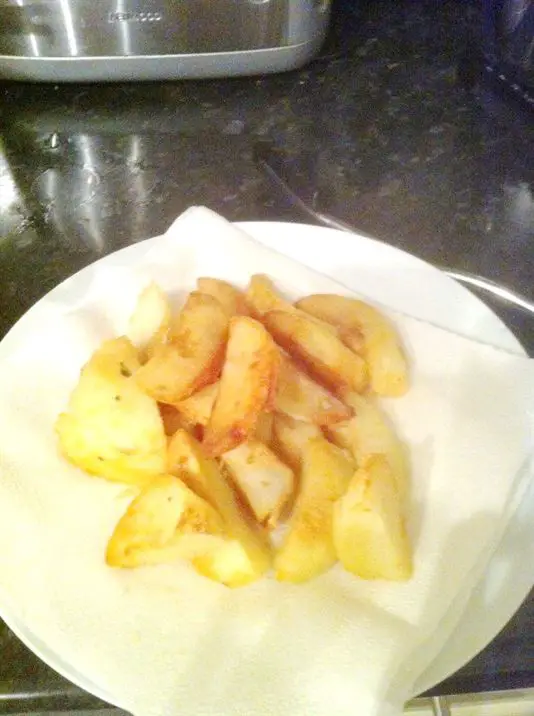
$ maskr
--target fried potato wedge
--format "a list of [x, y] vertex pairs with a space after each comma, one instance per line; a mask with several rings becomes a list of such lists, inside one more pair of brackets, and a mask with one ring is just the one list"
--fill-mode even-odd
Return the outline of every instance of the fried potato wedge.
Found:
[[108, 565], [116, 567], [137, 567], [143, 565], [165, 563], [181, 558], [189, 559], [205, 551], [209, 544], [198, 538], [207, 535], [223, 535], [225, 530], [223, 520], [215, 509], [191, 490], [176, 476], [164, 474], [154, 478], [130, 504], [126, 512], [119, 521], [107, 546], [106, 561]]
[[[401, 344], [400, 337], [391, 322], [379, 310], [360, 300], [334, 295], [323, 294], [309, 296], [298, 301], [296, 305], [306, 312], [337, 327], [341, 338], [349, 347], [361, 350], [369, 366], [371, 388], [379, 395], [397, 397], [406, 393], [409, 383], [407, 363]], [[363, 346], [351, 344], [358, 333], [363, 337]]]
[[408, 501], [410, 477], [408, 457], [406, 448], [395, 432], [387, 417], [372, 398], [353, 393], [344, 396], [344, 400], [354, 409], [355, 416], [347, 423], [339, 423], [326, 429], [328, 437], [337, 445], [351, 451], [359, 467], [364, 465], [367, 460], [374, 454], [383, 454], [389, 463], [397, 483], [399, 494], [403, 500]]
[[226, 355], [218, 392], [209, 421], [206, 427], [203, 444], [205, 452], [212, 456], [219, 456], [243, 442], [254, 434], [261, 413], [272, 408], [276, 387], [280, 358], [279, 352], [271, 337], [262, 324], [249, 317], [235, 317], [231, 319]]
[[132, 376], [140, 368], [136, 350], [127, 338], [123, 337], [105, 342], [94, 354], [82, 370], [79, 381], [71, 395], [67, 411], [60, 414], [55, 426], [61, 452], [70, 462], [90, 473], [110, 480], [142, 486], [155, 475], [163, 471], [165, 466], [166, 440], [163, 423], [156, 402], [142, 392]]
[[206, 353], [202, 360], [183, 356], [175, 346], [170, 344], [157, 346], [148, 362], [137, 372], [136, 379], [139, 385], [147, 394], [160, 402], [175, 404], [218, 379], [220, 372], [224, 354], [224, 346], [222, 342], [214, 348], [213, 353]]
[[354, 473], [353, 465], [336, 447], [322, 437], [308, 442], [304, 449], [301, 476], [301, 486], [289, 524], [289, 529], [280, 548], [275, 555], [274, 566], [277, 580], [295, 583], [302, 583], [328, 570], [337, 560], [332, 531], [334, 504], [344, 494]]
[[300, 363], [304, 364], [311, 376], [335, 392], [350, 389], [360, 392], [367, 386], [367, 368], [363, 359], [348, 348], [330, 330], [303, 314], [280, 311], [271, 311], [264, 316], [263, 321], [278, 344]]
[[352, 409], [336, 398], [324, 388], [310, 378], [286, 355], [282, 355], [278, 380], [275, 402], [275, 410], [296, 419], [320, 425], [330, 425], [349, 419], [353, 413]]
[[165, 434], [169, 437], [173, 435], [180, 428], [188, 427], [188, 425], [178, 410], [174, 406], [163, 403], [159, 403], [158, 406], [163, 423]]
[[245, 303], [251, 315], [261, 321], [264, 315], [271, 311], [277, 310], [299, 314], [303, 313], [322, 326], [332, 334], [337, 335], [337, 328], [328, 323], [303, 312], [290, 302], [284, 298], [277, 290], [270, 278], [262, 274], [256, 274], [251, 277], [250, 281], [245, 293]]
[[133, 313], [130, 317], [126, 334], [130, 341], [142, 352], [147, 355], [151, 354], [157, 345], [165, 342], [171, 321], [171, 306], [165, 293], [157, 283], [152, 282], [141, 292]]
[[[191, 490], [218, 509], [218, 502], [213, 493], [215, 488], [220, 487], [219, 483], [223, 480], [216, 462], [208, 458], [204, 455], [199, 442], [185, 429], [179, 429], [171, 438], [168, 445], [166, 467], [168, 473], [180, 477]], [[223, 490], [221, 499], [233, 496], [229, 487], [228, 490]]]
[[286, 465], [266, 446], [258, 440], [250, 440], [223, 454], [221, 458], [226, 467], [236, 487], [245, 499], [259, 523], [271, 529], [276, 526], [285, 507], [294, 492], [294, 478], [293, 471]]
[[206, 426], [210, 418], [219, 388], [219, 381], [205, 387], [184, 400], [177, 403], [175, 407], [179, 413], [188, 424]]
[[323, 437], [321, 430], [317, 425], [303, 422], [289, 417], [283, 414], [275, 414], [273, 422], [273, 435], [271, 445], [275, 453], [296, 472], [300, 471], [302, 463], [303, 452], [305, 447], [310, 440]]
[[219, 279], [203, 277], [197, 280], [197, 288], [199, 292], [210, 295], [219, 300], [229, 317], [236, 315], [248, 315], [249, 311], [246, 302], [244, 294], [229, 283]]
[[258, 571], [258, 564], [251, 562], [250, 555], [239, 540], [231, 538], [212, 538], [212, 542], [207, 547], [193, 556], [190, 561], [198, 573], [212, 580], [233, 588], [244, 586], [260, 578], [264, 572]]
[[374, 580], [378, 579], [401, 581], [408, 580], [413, 574], [412, 554], [404, 522], [402, 502], [399, 497], [396, 481], [388, 461], [383, 455], [376, 455], [368, 458], [362, 467], [354, 474], [347, 491], [337, 502], [334, 509], [333, 530], [334, 542], [337, 555], [344, 568], [363, 579]]
[[189, 296], [184, 307], [169, 329], [169, 340], [167, 344], [157, 346], [151, 358], [136, 374], [136, 379], [141, 388], [149, 395], [160, 402], [175, 404], [218, 379], [224, 358], [224, 352], [228, 329], [228, 316], [219, 301], [212, 296], [193, 291]]
[[222, 517], [228, 537], [236, 543], [230, 547], [226, 545], [194, 560], [194, 565], [203, 575], [222, 582], [228, 586], [240, 586], [259, 579], [271, 566], [271, 547], [265, 532], [242, 512], [230, 484], [223, 474], [215, 460], [205, 456], [201, 445], [185, 431], [179, 430], [172, 438], [168, 449], [167, 468], [170, 473], [180, 476], [192, 490], [212, 504]]
[[[96, 349], [86, 364], [82, 369], [81, 374], [97, 374], [110, 380], [125, 378], [129, 378], [133, 376], [140, 367], [138, 351], [127, 337], [123, 336], [105, 341]], [[86, 402], [81, 395], [77, 394], [72, 396], [72, 400], [75, 404], [79, 397], [84, 404]]]
[[251, 277], [245, 293], [245, 300], [255, 317], [261, 318], [270, 311], [275, 310], [297, 312], [292, 304], [281, 296], [278, 292], [270, 278], [262, 274], [256, 274]]
[[264, 444], [270, 446], [273, 434], [273, 430], [274, 414], [271, 412], [264, 412], [259, 415], [256, 425], [255, 434], [254, 432], [255, 438]]

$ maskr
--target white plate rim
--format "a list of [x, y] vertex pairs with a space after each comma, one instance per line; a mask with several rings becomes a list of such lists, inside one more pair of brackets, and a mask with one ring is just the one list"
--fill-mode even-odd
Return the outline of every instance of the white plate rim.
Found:
[[[270, 221], [235, 223], [259, 241], [308, 265], [355, 290], [359, 287], [330, 271], [321, 262], [320, 267], [304, 255], [304, 249], [310, 249], [313, 242], [320, 245], [324, 255], [324, 241], [328, 240], [328, 255], [333, 256], [341, 250], [345, 267], [356, 249], [364, 249], [377, 257], [401, 266], [414, 267], [419, 277], [425, 277], [453, 297], [458, 305], [468, 306], [487, 320], [488, 326], [478, 338], [515, 352], [525, 353], [518, 340], [499, 318], [477, 297], [432, 265], [409, 253], [390, 245], [359, 234], [348, 234], [334, 229], [297, 223]], [[514, 589], [502, 590], [502, 599], [492, 608], [500, 610], [498, 620], [492, 612], [492, 628], [483, 620], [475, 620], [470, 617], [479, 609], [478, 601], [484, 593], [484, 583], [491, 579], [491, 566], [489, 572], [473, 595], [459, 624], [442, 651], [418, 680], [414, 696], [431, 688], [461, 668], [486, 646], [507, 623], [527, 596], [532, 586], [532, 579], [518, 570], [523, 577], [519, 586], [515, 582]], [[106, 702], [121, 707], [113, 697], [67, 664], [53, 651], [32, 634], [31, 629], [22, 624], [6, 605], [0, 604], [0, 616], [18, 638], [45, 663], [69, 681]], [[125, 247], [97, 260], [66, 279], [48, 293], [48, 298], [54, 295], [77, 294], [80, 284], [86, 283], [102, 264], [123, 263], [125, 258], [141, 257], [157, 243], [161, 235]], [[26, 317], [38, 308], [40, 300], [23, 315], [0, 342], [0, 358], [23, 328]], [[530, 513], [534, 508], [534, 490], [532, 488], [520, 508], [522, 514]], [[507, 553], [506, 544], [515, 528], [513, 524], [505, 533], [495, 554]], [[419, 316], [442, 325], [444, 316]], [[388, 300], [377, 295], [375, 299], [387, 304]], [[461, 643], [454, 636], [462, 633]], [[299, 241], [305, 243], [294, 251]], [[447, 328], [454, 329], [454, 324], [448, 324]], [[529, 539], [534, 539], [533, 529]], [[471, 639], [465, 638], [470, 631]], [[412, 307], [412, 314], [418, 311]]]

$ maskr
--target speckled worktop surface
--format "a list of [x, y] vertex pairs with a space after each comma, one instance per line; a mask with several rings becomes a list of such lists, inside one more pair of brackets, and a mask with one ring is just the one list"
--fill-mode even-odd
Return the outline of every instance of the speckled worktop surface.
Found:
[[[534, 121], [480, 85], [468, 89], [458, 78], [457, 67], [464, 50], [479, 38], [477, 4], [458, 0], [377, 0], [363, 3], [339, 3], [335, 6], [333, 31], [321, 57], [301, 71], [270, 77], [204, 82], [107, 86], [40, 86], [0, 84], [0, 336], [44, 293], [70, 274], [107, 253], [163, 231], [177, 214], [191, 204], [205, 204], [236, 220], [274, 219], [309, 220], [292, 209], [253, 160], [252, 146], [258, 138], [273, 140], [285, 153], [284, 167], [294, 187], [322, 210], [350, 222], [361, 231], [405, 249], [431, 262], [488, 276], [534, 299]], [[434, 694], [534, 686], [534, 600], [532, 596], [498, 638], [470, 664], [437, 688]], [[37, 661], [5, 627], [0, 626], [0, 712], [41, 708], [71, 709], [99, 704]], [[499, 304], [492, 305], [522, 339], [529, 351], [534, 353], [534, 332], [529, 319]]]

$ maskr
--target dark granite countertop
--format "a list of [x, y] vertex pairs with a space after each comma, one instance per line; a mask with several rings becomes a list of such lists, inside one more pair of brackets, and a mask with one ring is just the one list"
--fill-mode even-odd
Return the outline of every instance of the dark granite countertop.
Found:
[[[163, 231], [175, 216], [191, 204], [205, 204], [234, 220], [281, 219], [310, 220], [295, 213], [253, 161], [253, 144], [260, 138], [272, 140], [285, 151], [287, 169], [295, 186], [313, 198], [319, 208], [353, 224], [358, 229], [437, 264], [482, 274], [534, 298], [534, 124], [530, 118], [482, 86], [468, 88], [458, 78], [458, 64], [466, 49], [479, 39], [477, 3], [458, 0], [375, 0], [336, 4], [332, 34], [320, 58], [303, 70], [277, 76], [223, 81], [93, 86], [49, 86], [0, 84], [0, 337], [44, 293], [75, 271], [107, 253]], [[487, 649], [432, 693], [448, 693], [534, 687], [534, 595]], [[0, 712], [97, 706], [98, 701], [76, 689], [34, 658], [5, 627], [0, 626]], [[494, 307], [533, 353], [534, 341], [531, 319], [496, 303]]]

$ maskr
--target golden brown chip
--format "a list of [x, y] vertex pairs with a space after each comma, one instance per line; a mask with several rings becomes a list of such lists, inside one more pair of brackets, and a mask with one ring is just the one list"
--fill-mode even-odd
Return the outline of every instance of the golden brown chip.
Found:
[[209, 421], [218, 392], [219, 388], [219, 381], [203, 388], [184, 400], [177, 403], [175, 407], [189, 425], [199, 425], [205, 427]]
[[229, 317], [236, 315], [248, 315], [249, 311], [246, 302], [244, 294], [229, 283], [219, 279], [202, 277], [197, 280], [197, 285], [198, 291], [212, 296], [219, 300]]
[[289, 524], [289, 529], [280, 548], [275, 555], [274, 566], [277, 580], [298, 583], [304, 582], [328, 570], [336, 561], [332, 529], [334, 504], [344, 493], [354, 472], [353, 465], [338, 449], [323, 438], [315, 438], [304, 446], [300, 489]]
[[152, 357], [136, 374], [136, 381], [146, 393], [160, 402], [176, 404], [218, 379], [223, 361], [228, 328], [228, 316], [219, 301], [212, 296], [193, 291], [189, 296], [184, 307], [169, 329], [169, 342], [156, 348]]
[[403, 395], [408, 389], [408, 370], [399, 335], [390, 321], [378, 310], [369, 304], [359, 300], [335, 295], [324, 294], [309, 296], [298, 301], [296, 305], [308, 313], [337, 327], [341, 338], [349, 347], [362, 353], [368, 363], [371, 388], [379, 395], [395, 397]]
[[271, 311], [264, 316], [263, 321], [277, 343], [289, 353], [298, 362], [304, 364], [311, 376], [335, 392], [350, 389], [361, 392], [367, 384], [367, 369], [364, 360], [348, 348], [328, 329], [303, 314], [280, 311]]
[[368, 458], [363, 466], [354, 474], [347, 491], [334, 507], [333, 535], [337, 555], [345, 569], [364, 579], [377, 579], [403, 581], [410, 578], [413, 571], [411, 550], [404, 522], [403, 502], [398, 493], [397, 483], [387, 459], [382, 455], [375, 455]]
[[165, 433], [168, 437], [173, 435], [178, 429], [186, 427], [182, 416], [174, 406], [163, 403], [159, 403], [158, 406], [163, 423]]
[[291, 466], [294, 471], [299, 473], [302, 463], [302, 458], [305, 447], [310, 440], [323, 437], [321, 430], [317, 425], [293, 419], [285, 414], [274, 414], [273, 427], [273, 435], [271, 445], [272, 449], [279, 457], [282, 461]]
[[296, 310], [291, 303], [282, 297], [277, 291], [272, 281], [266, 276], [262, 274], [256, 274], [251, 277], [250, 281], [245, 293], [245, 300], [256, 317], [260, 318], [270, 311], [275, 310], [280, 310], [294, 312]]
[[135, 567], [150, 564], [167, 563], [179, 558], [191, 558], [208, 545], [204, 540], [195, 539], [202, 535], [223, 535], [225, 530], [223, 520], [213, 507], [187, 487], [178, 477], [170, 475], [159, 475], [152, 480], [131, 503], [116, 527], [107, 547], [106, 560], [108, 565], [118, 567]]
[[258, 440], [250, 440], [223, 454], [221, 458], [228, 469], [234, 483], [247, 502], [259, 523], [274, 528], [277, 524], [284, 509], [294, 490], [294, 476], [292, 470], [286, 465], [266, 446]]
[[272, 408], [280, 359], [278, 350], [269, 334], [260, 323], [249, 317], [235, 317], [231, 320], [226, 355], [218, 392], [209, 421], [206, 427], [203, 444], [206, 454], [218, 456], [242, 443], [254, 434], [261, 413]]
[[170, 473], [180, 475], [189, 487], [212, 504], [223, 518], [228, 536], [239, 543], [239, 549], [235, 546], [214, 551], [193, 562], [196, 568], [204, 575], [231, 586], [239, 586], [258, 579], [268, 570], [271, 564], [271, 547], [264, 531], [244, 514], [239, 505], [233, 490], [214, 459], [206, 457], [200, 444], [187, 432], [179, 430], [171, 440], [168, 452], [168, 469]]
[[329, 438], [339, 446], [350, 450], [359, 466], [363, 466], [370, 457], [375, 454], [383, 454], [389, 462], [398, 486], [399, 493], [404, 500], [408, 500], [409, 492], [409, 467], [407, 451], [403, 443], [396, 434], [387, 417], [372, 398], [353, 393], [344, 395], [344, 399], [354, 410], [355, 415], [351, 420], [328, 427], [326, 431]]
[[171, 307], [166, 295], [158, 284], [152, 282], [142, 291], [138, 299], [137, 304], [128, 324], [127, 336], [144, 356], [150, 356], [156, 346], [165, 342], [171, 321]]
[[320, 425], [331, 425], [349, 419], [352, 415], [352, 410], [324, 388], [310, 378], [286, 355], [282, 355], [275, 402], [275, 410], [296, 419]]
[[272, 412], [263, 412], [258, 417], [255, 432], [255, 438], [264, 444], [268, 446], [270, 445], [272, 439], [274, 415]]
[[63, 455], [74, 464], [90, 473], [107, 479], [141, 486], [164, 469], [165, 462], [166, 440], [163, 423], [156, 402], [141, 391], [132, 377], [139, 368], [136, 350], [127, 338], [122, 337], [105, 342], [94, 354], [82, 370], [79, 381], [71, 396], [67, 410], [58, 417], [55, 428]]

